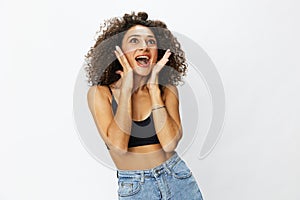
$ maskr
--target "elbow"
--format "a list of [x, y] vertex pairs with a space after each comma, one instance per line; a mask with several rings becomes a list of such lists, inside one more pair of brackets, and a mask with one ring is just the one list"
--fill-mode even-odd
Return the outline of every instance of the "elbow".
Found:
[[182, 134], [181, 129], [178, 133], [168, 144], [162, 145], [163, 150], [168, 153], [175, 151], [175, 149], [176, 149], [179, 142], [182, 137]]
[[125, 149], [126, 148], [121, 148], [113, 146], [115, 147], [112, 149], [117, 155], [122, 156], [126, 155], [128, 152], [127, 148]]
[[164, 151], [164, 152], [169, 153], [175, 151], [175, 150], [177, 146], [177, 144], [174, 144], [176, 145], [169, 143], [171, 144], [169, 144], [162, 146], [162, 147]]
[[128, 150], [128, 147], [123, 144], [119, 142], [114, 142], [108, 138], [108, 142], [107, 140], [106, 144], [108, 147], [108, 149], [116, 154], [121, 156], [127, 154]]
[[107, 141], [106, 143], [109, 148], [109, 150], [114, 152], [119, 155], [123, 155], [127, 153], [128, 151], [128, 146], [124, 141], [126, 140], [121, 140], [118, 138], [113, 137], [113, 134], [109, 134], [109, 130], [108, 133]]

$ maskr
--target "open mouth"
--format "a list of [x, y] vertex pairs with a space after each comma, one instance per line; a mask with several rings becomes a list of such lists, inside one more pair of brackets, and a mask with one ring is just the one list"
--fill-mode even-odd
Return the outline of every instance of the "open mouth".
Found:
[[137, 62], [138, 66], [143, 67], [148, 67], [150, 63], [150, 59], [149, 56], [143, 55], [139, 56], [138, 55], [135, 59]]

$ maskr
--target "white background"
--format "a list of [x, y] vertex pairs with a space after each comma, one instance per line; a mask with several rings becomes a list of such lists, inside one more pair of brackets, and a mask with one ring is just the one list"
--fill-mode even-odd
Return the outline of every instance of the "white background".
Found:
[[0, 89], [1, 93], [0, 115], [1, 119], [0, 134], [0, 200], [9, 200], [98, 199], [116, 199], [117, 181], [115, 172], [97, 162], [83, 147], [76, 132], [72, 112], [73, 93], [75, 81], [83, 62], [84, 56], [94, 41], [94, 36], [100, 24], [105, 19], [133, 11], [147, 11], [150, 18], [165, 21], [171, 30], [184, 34], [199, 44], [207, 53], [216, 65], [224, 84], [226, 96], [226, 120], [222, 136], [213, 152], [203, 160], [195, 159], [189, 163], [207, 200], [240, 200], [265, 199], [280, 200], [284, 199], [295, 200], [300, 199], [299, 187], [300, 183], [300, 105], [299, 52], [300, 40], [299, 15], [300, 3], [296, 0], [276, 0], [180, 1], [120, 1], [75, 1], [1, 0], [0, 5], [1, 35], [0, 39], [1, 57]]

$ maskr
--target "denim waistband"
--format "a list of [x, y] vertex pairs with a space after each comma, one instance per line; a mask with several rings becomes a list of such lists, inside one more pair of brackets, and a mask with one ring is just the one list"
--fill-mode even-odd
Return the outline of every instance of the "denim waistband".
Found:
[[151, 169], [143, 170], [117, 170], [117, 176], [118, 178], [123, 177], [140, 179], [144, 179], [146, 177], [156, 177], [165, 172], [170, 173], [172, 172], [170, 171], [176, 163], [181, 160], [181, 159], [177, 153], [176, 151], [170, 158], [160, 165]]

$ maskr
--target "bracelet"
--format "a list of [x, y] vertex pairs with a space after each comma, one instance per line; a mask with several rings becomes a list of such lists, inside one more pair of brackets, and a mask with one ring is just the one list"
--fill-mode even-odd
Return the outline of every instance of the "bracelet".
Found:
[[162, 106], [160, 106], [152, 108], [152, 111], [163, 108], [167, 107], [164, 105]]

